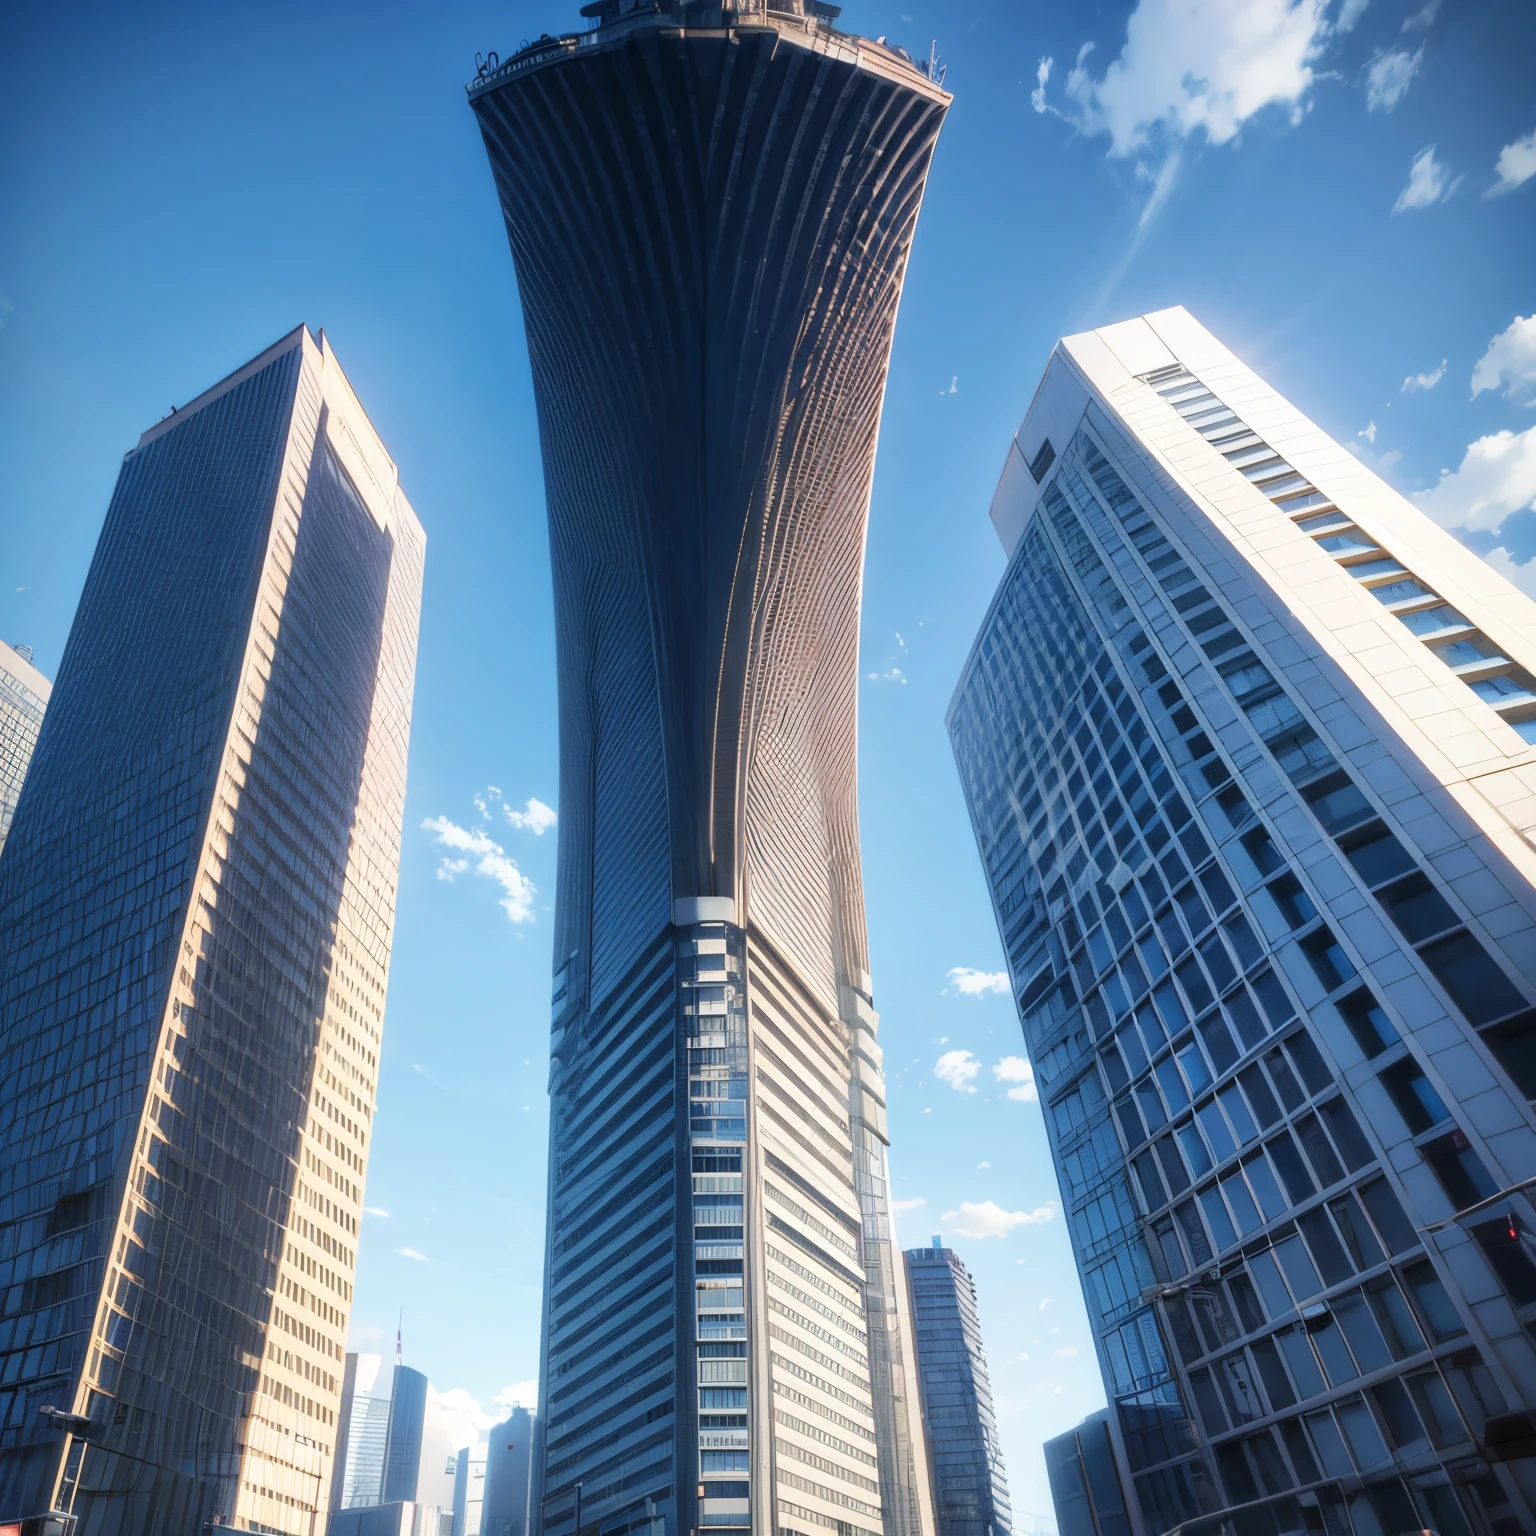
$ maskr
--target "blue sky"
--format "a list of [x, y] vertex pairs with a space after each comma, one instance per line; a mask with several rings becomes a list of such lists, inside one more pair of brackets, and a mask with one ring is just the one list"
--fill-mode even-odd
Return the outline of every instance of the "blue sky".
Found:
[[[986, 986], [1002, 959], [942, 726], [943, 709], [1004, 561], [985, 514], [1007, 442], [1057, 336], [1182, 302], [1278, 389], [1528, 588], [1536, 591], [1535, 388], [1536, 317], [1536, 12], [1519, 0], [1097, 0], [849, 1], [844, 23], [925, 51], [935, 37], [956, 97], [935, 164], [898, 329], [872, 512], [864, 613], [861, 796], [874, 975], [892, 1081], [893, 1169], [905, 1242], [945, 1232], [976, 1272], [1016, 1509], [1050, 1512], [1039, 1444], [1103, 1400], [1036, 1104], [1014, 1064], [1022, 1049], [1009, 997]], [[355, 1314], [357, 1343], [386, 1349], [402, 1307], [408, 1359], [486, 1411], [535, 1375], [545, 1170], [547, 1006], [555, 837], [529, 799], [558, 809], [552, 625], [536, 427], [513, 274], [483, 153], [462, 91], [477, 49], [510, 52], [523, 37], [577, 25], [574, 3], [264, 4], [9, 7], [0, 28], [0, 632], [55, 671], [122, 454], [149, 425], [300, 322], [324, 327], [391, 451], [430, 537], [399, 914], [368, 1206]], [[433, 820], [484, 835], [501, 850], [447, 881]]]

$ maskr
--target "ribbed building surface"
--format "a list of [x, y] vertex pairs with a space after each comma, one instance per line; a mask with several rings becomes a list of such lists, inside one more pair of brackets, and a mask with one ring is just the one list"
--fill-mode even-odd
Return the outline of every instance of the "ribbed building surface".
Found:
[[1011, 1536], [1012, 1516], [973, 1278], [957, 1254], [935, 1237], [930, 1247], [907, 1250], [904, 1257], [910, 1295], [922, 1416], [931, 1461], [937, 1536]]
[[[1011, 560], [951, 705], [950, 729], [1019, 1004], [1110, 1403], [1107, 1426], [1144, 1531], [1513, 1536], [1536, 1528], [1536, 1218], [1529, 1189], [1536, 1149], [1536, 606], [1304, 418], [1181, 309], [1060, 342], [1009, 455], [992, 514]], [[1115, 1532], [1115, 1481], [1083, 1441], [1055, 1462], [1063, 1533]]]
[[866, 950], [855, 797], [856, 665], [864, 531], [889, 346], [918, 208], [948, 96], [903, 53], [834, 32], [824, 5], [601, 4], [591, 33], [539, 42], [472, 84], [517, 269], [540, 418], [556, 597], [561, 723], [561, 829], [554, 1008], [549, 1249], [537, 1520], [552, 1534], [572, 1531], [579, 1482], [582, 1528], [926, 1534], [929, 1522], [887, 1203], [884, 1096]]
[[[424, 540], [385, 454], [327, 344], [302, 328], [144, 435], [123, 464], [0, 869], [0, 1520], [73, 1502], [83, 1536], [198, 1531], [213, 1518], [242, 1529], [309, 1534], [327, 1506], [394, 912]], [[89, 1438], [62, 1439], [43, 1407], [89, 1416]]]

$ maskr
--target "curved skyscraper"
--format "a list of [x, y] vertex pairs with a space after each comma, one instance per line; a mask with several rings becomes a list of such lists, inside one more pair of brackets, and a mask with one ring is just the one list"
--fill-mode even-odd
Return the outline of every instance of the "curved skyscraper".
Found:
[[856, 664], [864, 534], [888, 352], [919, 205], [948, 96], [905, 52], [835, 32], [831, 5], [600, 1], [585, 8], [594, 29], [530, 45], [471, 84], [516, 262], [540, 418], [556, 599], [561, 711], [561, 834], [554, 998], [549, 1238], [537, 1520], [554, 1536], [585, 1531], [720, 1529], [922, 1536], [931, 1526], [887, 1201], [885, 1104], [866, 947], [855, 798]]

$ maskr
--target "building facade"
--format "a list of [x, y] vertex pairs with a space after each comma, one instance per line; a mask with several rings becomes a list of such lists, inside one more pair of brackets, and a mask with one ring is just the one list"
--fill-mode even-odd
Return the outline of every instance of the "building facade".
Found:
[[454, 1462], [455, 1472], [453, 1510], [453, 1536], [481, 1536], [487, 1466], [487, 1456], [477, 1448], [465, 1447], [460, 1450]]
[[331, 1491], [332, 1510], [377, 1504], [381, 1501], [390, 1417], [389, 1377], [384, 1374], [381, 1356], [370, 1354], [346, 1354]]
[[889, 347], [921, 197], [947, 100], [929, 65], [831, 27], [837, 8], [812, 1], [596, 1], [591, 32], [539, 40], [470, 84], [515, 259], [539, 412], [556, 598], [561, 734], [561, 819], [553, 1007], [548, 1261], [535, 1529], [571, 1536], [579, 1483], [583, 1529], [926, 1535], [931, 1529], [898, 1264], [889, 1224], [884, 1090], [866, 947], [855, 797], [858, 609], [865, 527]]
[[1133, 1522], [1150, 1533], [1237, 1509], [1234, 1529], [1505, 1534], [1536, 1528], [1536, 1279], [1528, 1187], [1536, 1161], [1536, 1012], [1536, 606], [1306, 420], [1180, 309], [1062, 341], [1010, 451], [991, 514], [1011, 560], [951, 705], [950, 729], [1038, 1083], [1108, 1394], [1111, 1438], [1134, 1487]]
[[0, 852], [3, 849], [51, 693], [51, 685], [34, 664], [30, 648], [0, 643]]
[[1109, 1409], [1091, 1415], [1078, 1426], [1044, 1443], [1044, 1455], [1057, 1523], [1057, 1536], [1130, 1536], [1133, 1528], [1127, 1510], [1127, 1490], [1122, 1479], [1123, 1465], [1118, 1457], [1109, 1425]]
[[237, 1528], [310, 1534], [328, 1507], [394, 913], [424, 542], [389, 459], [326, 342], [301, 328], [146, 433], [124, 460], [0, 867], [0, 1404], [0, 1519], [73, 1503], [82, 1535], [197, 1530], [215, 1518]]
[[930, 1460], [937, 1536], [1011, 1536], [1012, 1516], [973, 1279], [958, 1255], [935, 1236], [930, 1247], [907, 1250], [904, 1256], [910, 1299], [922, 1418]]

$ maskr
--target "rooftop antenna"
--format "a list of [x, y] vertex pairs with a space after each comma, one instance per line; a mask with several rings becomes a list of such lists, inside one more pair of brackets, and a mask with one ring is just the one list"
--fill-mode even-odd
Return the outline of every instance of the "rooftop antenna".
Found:
[[397, 1332], [395, 1358], [395, 1365], [399, 1368], [403, 1363], [403, 1349], [402, 1345], [403, 1327], [403, 1308], [402, 1306], [397, 1323]]

